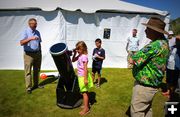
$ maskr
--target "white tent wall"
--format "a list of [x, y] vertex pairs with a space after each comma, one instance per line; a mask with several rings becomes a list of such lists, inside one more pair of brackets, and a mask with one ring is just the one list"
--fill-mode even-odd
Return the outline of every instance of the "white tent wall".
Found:
[[[127, 68], [127, 53], [125, 49], [127, 41], [127, 37], [131, 34], [131, 30], [134, 28], [138, 28], [138, 36], [140, 39], [140, 49], [150, 41], [145, 37], [144, 29], [146, 28], [140, 23], [147, 22], [152, 15], [116, 13], [112, 13], [102, 12], [88, 14], [77, 11], [55, 10], [57, 11], [0, 11], [0, 46], [0, 69], [23, 69], [23, 49], [19, 43], [21, 36], [22, 31], [28, 26], [27, 23], [28, 19], [34, 17], [38, 20], [38, 25], [37, 29], [41, 32], [42, 42], [42, 70], [52, 70], [56, 69], [55, 65], [51, 56], [49, 52], [49, 48], [54, 44], [60, 42], [66, 42], [69, 49], [73, 49], [78, 40], [82, 40], [86, 42], [88, 47], [89, 57], [89, 62], [88, 66], [91, 67], [92, 61], [92, 51], [95, 46], [94, 41], [97, 38], [101, 38], [103, 41], [103, 47], [106, 51], [106, 58], [104, 62], [103, 67], [123, 68]], [[103, 34], [104, 28], [111, 28], [111, 35], [110, 39], [103, 39]], [[167, 17], [156, 15], [164, 20], [168, 23], [169, 21]], [[74, 63], [75, 68], [76, 67], [76, 63]]]
[[63, 15], [58, 11], [44, 12], [46, 11], [1, 11], [0, 14], [0, 43], [0, 69], [22, 69], [24, 68], [23, 55], [23, 47], [20, 46], [21, 33], [28, 27], [28, 19], [33, 17], [37, 19], [38, 23], [38, 25], [37, 29], [41, 32], [42, 42], [42, 69], [56, 69], [52, 58], [49, 53], [49, 48], [55, 43], [57, 43], [61, 41], [64, 41], [65, 29], [64, 30], [65, 24], [64, 26], [65, 21], [63, 21]]
[[[133, 28], [139, 29], [138, 30], [138, 36], [140, 40], [140, 45], [139, 47], [140, 49], [150, 42], [150, 40], [146, 38], [144, 30], [145, 30], [145, 26], [144, 26], [140, 23], [147, 22], [148, 20], [151, 16], [155, 16], [160, 18], [168, 23], [170, 21], [166, 19], [167, 17], [162, 16], [158, 15], [138, 14], [116, 13], [112, 13], [103, 12], [87, 14], [79, 11], [65, 11], [63, 10], [62, 12], [66, 21], [66, 39], [68, 47], [71, 49], [75, 47], [76, 42], [81, 40], [85, 41], [88, 47], [89, 57], [89, 67], [91, 67], [92, 61], [92, 52], [94, 47], [95, 49], [95, 44], [94, 42], [96, 38], [98, 38], [102, 39], [103, 47], [106, 51], [106, 58], [103, 64], [103, 67], [120, 68], [127, 68], [127, 53], [125, 47], [126, 49], [127, 39], [129, 35], [130, 37]], [[103, 39], [104, 28], [110, 28], [111, 30], [111, 35], [110, 39]]]

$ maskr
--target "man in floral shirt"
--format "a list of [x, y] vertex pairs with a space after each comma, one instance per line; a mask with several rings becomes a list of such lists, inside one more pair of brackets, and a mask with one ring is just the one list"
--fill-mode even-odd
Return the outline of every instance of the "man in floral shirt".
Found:
[[164, 34], [169, 34], [164, 30], [165, 26], [165, 23], [160, 19], [155, 17], [151, 17], [147, 24], [142, 24], [148, 27], [145, 30], [147, 38], [151, 39], [153, 41], [152, 42], [143, 48], [134, 55], [133, 55], [131, 60], [129, 61], [134, 64], [133, 71], [133, 75], [135, 79], [135, 84], [134, 84], [132, 97], [131, 104], [131, 117], [143, 117], [147, 116], [148, 117], [152, 117], [152, 109], [151, 107], [154, 95], [155, 95], [158, 90], [157, 88], [159, 87], [162, 82], [162, 78], [163, 79], [166, 66], [166, 62], [169, 54], [169, 50], [168, 41], [165, 39]]
[[167, 40], [157, 40], [152, 42], [146, 46], [141, 50], [136, 53], [132, 58], [134, 60], [135, 66], [133, 69], [133, 75], [136, 80], [141, 84], [152, 87], [158, 87], [162, 82], [162, 78], [164, 77], [164, 73], [165, 71], [167, 58], [169, 53], [169, 49], [167, 43], [168, 43]]

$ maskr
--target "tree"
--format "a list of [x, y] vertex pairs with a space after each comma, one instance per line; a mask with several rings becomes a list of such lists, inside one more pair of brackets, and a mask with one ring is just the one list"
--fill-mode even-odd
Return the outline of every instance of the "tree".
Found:
[[175, 35], [179, 35], [180, 33], [180, 17], [176, 19], [171, 21], [170, 24], [170, 30], [172, 30], [173, 31]]

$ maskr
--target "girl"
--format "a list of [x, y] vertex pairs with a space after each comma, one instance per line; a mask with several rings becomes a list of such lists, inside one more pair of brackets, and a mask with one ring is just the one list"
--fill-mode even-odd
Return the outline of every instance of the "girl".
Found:
[[[84, 41], [79, 41], [76, 45], [76, 49], [74, 49], [74, 54], [72, 59], [72, 63], [73, 62], [77, 61], [77, 67], [78, 77], [78, 81], [80, 89], [81, 94], [82, 92], [83, 98], [83, 102], [84, 106], [82, 110], [82, 111], [79, 112], [80, 115], [85, 115], [89, 113], [90, 112], [89, 108], [89, 104], [88, 89], [92, 87], [93, 85], [92, 79], [89, 73], [88, 72], [87, 63], [88, 65], [88, 56], [87, 47]], [[80, 55], [76, 56], [77, 52]]]

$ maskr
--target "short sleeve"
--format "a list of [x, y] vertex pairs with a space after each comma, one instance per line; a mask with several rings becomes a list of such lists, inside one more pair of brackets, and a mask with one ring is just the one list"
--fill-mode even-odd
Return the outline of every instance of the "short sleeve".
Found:
[[159, 42], [153, 42], [149, 44], [139, 51], [134, 55], [133, 54], [132, 58], [135, 63], [135, 64], [137, 67], [142, 65], [148, 61], [159, 53], [160, 46]]
[[172, 50], [173, 46], [177, 45], [176, 44], [176, 40], [177, 39], [173, 38], [168, 40], [170, 41], [168, 42], [169, 44], [169, 46]]
[[27, 38], [28, 38], [26, 31], [23, 31], [21, 35], [21, 39], [19, 40], [23, 40]]
[[86, 55], [82, 55], [82, 62], [86, 62], [84, 63], [88, 62], [88, 56]]
[[40, 40], [41, 43], [42, 41], [41, 36], [39, 31], [37, 31], [37, 34]]
[[102, 49], [102, 53], [101, 56], [105, 58], [105, 51], [106, 50]]

